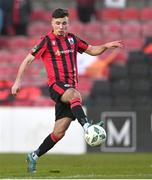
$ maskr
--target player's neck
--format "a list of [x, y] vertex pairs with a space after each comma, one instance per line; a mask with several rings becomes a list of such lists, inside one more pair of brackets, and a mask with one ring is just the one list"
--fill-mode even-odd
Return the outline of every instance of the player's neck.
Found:
[[57, 32], [53, 31], [51, 32], [57, 37], [61, 38], [66, 36], [66, 33], [62, 34], [64, 35], [59, 35]]

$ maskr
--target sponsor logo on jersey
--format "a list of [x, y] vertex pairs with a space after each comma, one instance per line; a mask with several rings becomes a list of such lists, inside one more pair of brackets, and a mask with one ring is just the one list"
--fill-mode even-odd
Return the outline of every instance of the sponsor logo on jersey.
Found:
[[60, 56], [62, 54], [66, 54], [73, 53], [75, 51], [72, 49], [68, 50], [65, 50], [61, 51], [57, 50], [55, 54], [58, 56]]

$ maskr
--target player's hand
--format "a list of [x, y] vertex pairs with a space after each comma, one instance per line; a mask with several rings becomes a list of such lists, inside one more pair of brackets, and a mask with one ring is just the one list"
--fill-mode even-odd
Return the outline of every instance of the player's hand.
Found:
[[117, 40], [119, 41], [113, 41], [105, 44], [105, 47], [109, 49], [110, 48], [123, 48], [123, 44], [121, 40]]
[[18, 91], [19, 93], [20, 87], [20, 83], [16, 82], [15, 82], [11, 89], [12, 96], [13, 94], [14, 96], [17, 95]]

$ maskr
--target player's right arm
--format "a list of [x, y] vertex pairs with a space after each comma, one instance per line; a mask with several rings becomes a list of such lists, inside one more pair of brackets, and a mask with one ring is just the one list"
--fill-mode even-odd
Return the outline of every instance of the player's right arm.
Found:
[[30, 52], [23, 61], [20, 66], [18, 71], [16, 79], [12, 87], [11, 92], [14, 95], [16, 95], [18, 92], [21, 86], [21, 84], [22, 78], [26, 69], [34, 60], [35, 59], [40, 59], [42, 55], [45, 51], [47, 46], [46, 39], [45, 37], [42, 37], [40, 41], [34, 46]]
[[16, 79], [11, 89], [11, 91], [12, 95], [16, 95], [20, 89], [21, 85], [22, 78], [27, 67], [32, 63], [35, 58], [32, 54], [29, 53], [23, 61], [20, 66], [17, 74]]

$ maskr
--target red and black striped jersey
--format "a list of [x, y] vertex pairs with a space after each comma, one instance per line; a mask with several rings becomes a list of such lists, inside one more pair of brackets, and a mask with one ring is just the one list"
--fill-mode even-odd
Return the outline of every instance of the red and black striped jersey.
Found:
[[76, 88], [77, 84], [78, 75], [77, 64], [77, 52], [82, 53], [88, 48], [88, 44], [73, 34], [72, 33], [68, 33], [67, 32], [65, 36], [57, 36], [52, 33], [54, 32], [50, 32], [40, 40], [40, 42], [36, 45], [34, 47], [31, 51], [31, 54], [37, 59], [42, 59], [44, 63], [48, 77], [48, 84], [49, 86], [56, 82], [63, 82], [67, 84], [69, 84]]

